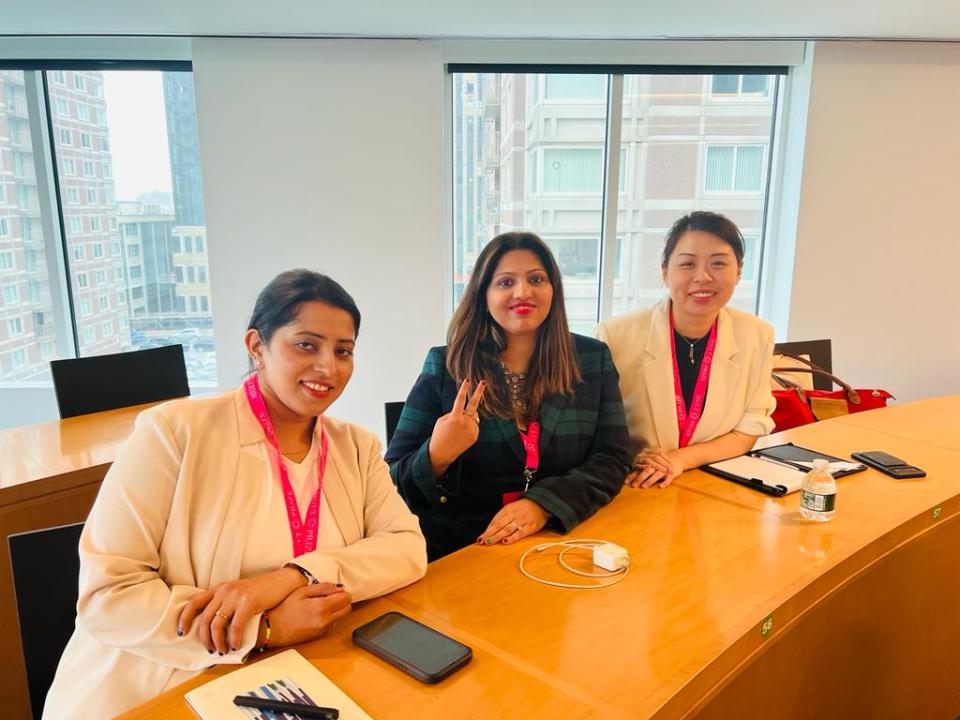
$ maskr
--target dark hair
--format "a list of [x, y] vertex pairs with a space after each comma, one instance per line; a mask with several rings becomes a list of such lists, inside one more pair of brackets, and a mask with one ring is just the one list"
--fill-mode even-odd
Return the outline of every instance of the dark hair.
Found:
[[666, 266], [680, 238], [688, 231], [701, 231], [711, 233], [730, 246], [736, 258], [738, 265], [742, 265], [744, 254], [744, 243], [742, 235], [735, 223], [722, 214], [706, 211], [695, 211], [678, 219], [671, 228], [666, 237], [662, 258], [662, 267]]
[[496, 236], [482, 250], [448, 329], [446, 367], [458, 384], [468, 378], [474, 385], [483, 379], [487, 386], [481, 406], [487, 414], [508, 418], [514, 416], [513, 405], [500, 368], [500, 354], [507, 346], [506, 334], [489, 313], [486, 300], [486, 294], [495, 270], [504, 254], [513, 250], [529, 250], [537, 256], [545, 269], [553, 290], [552, 304], [545, 320], [538, 330], [537, 342], [527, 373], [527, 391], [531, 416], [535, 416], [545, 395], [551, 393], [572, 394], [574, 384], [582, 380], [572, 339], [567, 323], [560, 270], [548, 246], [535, 234], [528, 232], [508, 232]]
[[345, 311], [353, 318], [355, 338], [359, 332], [361, 315], [354, 300], [344, 288], [331, 278], [325, 275], [305, 269], [296, 269], [280, 273], [267, 284], [258, 295], [247, 329], [257, 330], [263, 343], [268, 343], [276, 330], [294, 321], [299, 313], [300, 306], [306, 302], [317, 301]]

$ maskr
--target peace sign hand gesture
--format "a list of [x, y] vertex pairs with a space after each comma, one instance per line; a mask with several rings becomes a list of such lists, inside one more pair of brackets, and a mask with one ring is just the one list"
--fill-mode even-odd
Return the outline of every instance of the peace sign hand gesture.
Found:
[[451, 411], [438, 419], [435, 424], [428, 448], [431, 468], [435, 477], [441, 476], [453, 462], [476, 442], [479, 434], [478, 408], [486, 387], [482, 380], [467, 401], [471, 381], [465, 379], [461, 384]]

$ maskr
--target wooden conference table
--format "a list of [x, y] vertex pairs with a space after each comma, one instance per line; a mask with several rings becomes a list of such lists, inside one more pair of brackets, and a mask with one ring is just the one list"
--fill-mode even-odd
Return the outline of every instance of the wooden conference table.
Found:
[[[897, 481], [872, 470], [839, 480], [837, 516], [828, 524], [808, 523], [799, 516], [797, 495], [774, 499], [698, 471], [685, 474], [671, 488], [640, 491], [626, 488], [613, 503], [576, 529], [569, 537], [609, 539], [627, 548], [633, 557], [630, 572], [622, 583], [604, 590], [564, 590], [536, 584], [518, 573], [517, 560], [524, 549], [555, 536], [542, 534], [513, 546], [470, 547], [432, 564], [424, 581], [359, 606], [324, 638], [297, 648], [375, 718], [502, 718], [955, 717], [960, 713], [960, 687], [954, 667], [960, 632], [955, 598], [960, 596], [960, 564], [955, 561], [960, 534], [960, 394], [831, 420], [772, 436], [764, 444], [789, 441], [843, 457], [856, 450], [886, 450], [926, 469], [926, 480]], [[425, 686], [351, 645], [350, 632], [357, 626], [388, 610], [399, 610], [473, 646], [474, 662], [438, 685]], [[195, 718], [182, 694], [234, 667], [213, 669], [127, 713], [126, 718]], [[549, 575], [553, 558], [542, 557], [530, 566]]]

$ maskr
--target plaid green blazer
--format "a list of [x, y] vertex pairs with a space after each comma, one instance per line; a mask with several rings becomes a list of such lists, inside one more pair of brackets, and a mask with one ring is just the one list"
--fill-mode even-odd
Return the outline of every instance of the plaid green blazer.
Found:
[[[420, 375], [407, 398], [397, 429], [390, 443], [385, 458], [402, 497], [418, 516], [427, 541], [430, 560], [435, 559], [474, 542], [503, 504], [503, 494], [524, 490], [525, 453], [513, 418], [481, 417], [478, 441], [452, 464], [443, 478], [433, 478], [427, 449], [436, 419], [450, 411], [459, 388], [445, 368], [446, 347], [430, 349]], [[606, 344], [594, 339], [574, 334], [575, 346], [583, 381], [576, 386], [572, 396], [551, 395], [544, 398], [540, 412], [540, 466], [525, 497], [539, 504], [550, 516], [547, 528], [567, 532], [613, 499], [621, 489], [632, 455], [618, 383], [619, 377]]]

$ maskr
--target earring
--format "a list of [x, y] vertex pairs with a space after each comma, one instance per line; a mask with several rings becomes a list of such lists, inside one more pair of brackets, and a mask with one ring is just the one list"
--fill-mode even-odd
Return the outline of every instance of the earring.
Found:
[[256, 367], [258, 368], [262, 368], [263, 366], [263, 362], [261, 359], [257, 359], [255, 363]]

